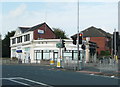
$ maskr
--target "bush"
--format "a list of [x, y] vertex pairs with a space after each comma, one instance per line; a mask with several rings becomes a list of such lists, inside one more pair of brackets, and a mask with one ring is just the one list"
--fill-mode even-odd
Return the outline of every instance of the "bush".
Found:
[[100, 56], [110, 56], [110, 54], [111, 56], [110, 51], [101, 51], [100, 54]]

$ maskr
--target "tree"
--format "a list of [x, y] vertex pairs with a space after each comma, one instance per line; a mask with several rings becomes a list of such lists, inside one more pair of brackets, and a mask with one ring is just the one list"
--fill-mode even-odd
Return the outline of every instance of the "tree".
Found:
[[16, 31], [10, 31], [12, 32], [8, 32], [5, 36], [5, 37], [2, 41], [2, 57], [10, 57], [10, 37], [14, 36], [15, 32]]
[[59, 38], [64, 39], [68, 39], [67, 35], [66, 35], [65, 31], [62, 30], [58, 28], [53, 28], [54, 32], [56, 36], [56, 39], [61, 39]]

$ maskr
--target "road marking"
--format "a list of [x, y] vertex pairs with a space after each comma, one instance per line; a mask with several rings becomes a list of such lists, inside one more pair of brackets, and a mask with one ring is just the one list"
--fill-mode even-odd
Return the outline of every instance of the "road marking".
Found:
[[10, 78], [0, 78], [1, 79], [11, 80], [12, 79], [21, 79], [21, 77], [12, 77]]
[[113, 77], [110, 76], [98, 75], [93, 74], [95, 75], [91, 74], [88, 74], [91, 75], [101, 77], [105, 77], [113, 79], [120, 79], [119, 77], [116, 77], [114, 76], [115, 77], [111, 76]]
[[34, 83], [42, 85], [49, 87], [53, 87], [54, 86], [47, 85], [47, 84], [35, 81], [25, 78], [20, 77], [22, 78], [21, 79]]
[[95, 74], [91, 74], [89, 75], [93, 75]]
[[30, 85], [22, 82], [11, 79], [8, 79], [11, 81], [17, 83], [24, 85], [30, 86]]
[[16, 79], [19, 79], [27, 81], [41, 85], [48, 87], [54, 87], [49, 85], [48, 85], [44, 83], [39, 82], [25, 78], [21, 77], [12, 77], [10, 78], [0, 78], [1, 79], [9, 80], [13, 82], [19, 83], [20, 84], [29, 86], [31, 85], [18, 81], [14, 80]]

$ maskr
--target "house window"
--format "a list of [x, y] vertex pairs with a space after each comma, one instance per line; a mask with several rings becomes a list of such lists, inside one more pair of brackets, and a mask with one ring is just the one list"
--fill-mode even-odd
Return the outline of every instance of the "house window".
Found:
[[30, 41], [30, 34], [26, 34], [28, 35], [24, 35], [24, 43], [26, 41]]
[[18, 37], [17, 38], [17, 43], [21, 43], [22, 41], [22, 36]]
[[16, 42], [16, 38], [13, 38], [12, 40], [12, 44], [15, 44]]

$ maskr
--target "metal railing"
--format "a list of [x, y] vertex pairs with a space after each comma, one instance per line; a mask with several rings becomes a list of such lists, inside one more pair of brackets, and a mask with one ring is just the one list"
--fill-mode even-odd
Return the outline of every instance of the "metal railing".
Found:
[[116, 60], [114, 59], [102, 59], [104, 60], [100, 60], [98, 66], [98, 67], [100, 70], [100, 72], [108, 72], [112, 71], [117, 72], [118, 70], [118, 64]]

